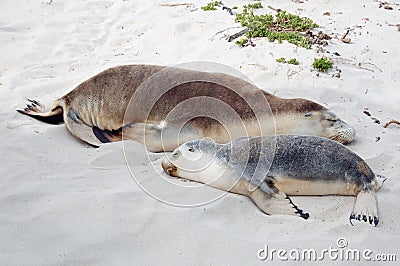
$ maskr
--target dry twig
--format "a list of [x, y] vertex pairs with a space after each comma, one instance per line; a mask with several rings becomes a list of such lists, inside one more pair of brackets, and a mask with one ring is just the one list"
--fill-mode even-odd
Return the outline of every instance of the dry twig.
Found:
[[391, 119], [390, 121], [386, 123], [383, 127], [386, 128], [391, 124], [395, 124], [400, 125], [400, 122], [394, 119]]
[[228, 38], [228, 42], [230, 42], [239, 37], [243, 35], [249, 31], [251, 29], [247, 28], [243, 30], [241, 30], [241, 31], [229, 36]]
[[351, 41], [351, 39], [350, 38], [346, 38], [349, 33], [349, 31], [348, 29], [341, 39], [342, 42], [346, 43], [350, 43]]
[[363, 113], [369, 117], [375, 122], [373, 123], [379, 124], [381, 123], [379, 119], [375, 117], [372, 117], [371, 113], [368, 111], [368, 108], [364, 108], [364, 109]]
[[279, 8], [273, 8], [272, 6], [268, 5], [267, 7], [272, 10], [277, 11], [275, 12], [280, 12], [283, 11]]
[[172, 7], [181, 6], [192, 6], [195, 4], [191, 3], [168, 3], [164, 4], [160, 4], [160, 6]]

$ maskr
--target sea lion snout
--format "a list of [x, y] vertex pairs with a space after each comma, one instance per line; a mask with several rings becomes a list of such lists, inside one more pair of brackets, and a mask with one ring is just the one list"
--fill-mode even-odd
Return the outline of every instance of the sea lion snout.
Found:
[[345, 122], [341, 120], [338, 120], [333, 128], [332, 136], [330, 137], [329, 138], [343, 144], [346, 144], [352, 142], [355, 138], [356, 132], [355, 128]]
[[337, 117], [334, 113], [330, 111], [327, 111], [322, 113], [321, 119], [323, 120], [326, 125], [326, 134], [329, 139], [336, 141], [340, 143], [345, 144], [352, 142], [355, 138], [356, 132], [355, 128], [348, 124], [344, 121]]
[[177, 168], [174, 164], [169, 161], [169, 160], [166, 159], [162, 161], [162, 167], [165, 173], [166, 172], [168, 175], [173, 176], [177, 176]]

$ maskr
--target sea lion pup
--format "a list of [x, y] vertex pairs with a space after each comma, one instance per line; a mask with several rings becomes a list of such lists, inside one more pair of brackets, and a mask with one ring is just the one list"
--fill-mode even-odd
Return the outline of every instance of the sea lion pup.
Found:
[[314, 136], [278, 135], [275, 136], [249, 137], [240, 138], [226, 144], [217, 144], [208, 139], [194, 140], [188, 142], [175, 149], [171, 157], [163, 160], [162, 165], [164, 171], [170, 175], [206, 184], [222, 190], [249, 196], [262, 211], [268, 214], [286, 214], [299, 216], [307, 219], [309, 215], [298, 208], [287, 195], [349, 195], [357, 196], [350, 217], [350, 223], [354, 220], [365, 221], [376, 226], [379, 221], [376, 192], [382, 185], [384, 179], [375, 175], [364, 160], [341, 144], [328, 139]]
[[[70, 92], [55, 101], [49, 111], [45, 112], [44, 107], [37, 101], [29, 99], [30, 103], [25, 109], [16, 111], [47, 123], [54, 124], [64, 123], [73, 136], [93, 146], [98, 146], [104, 143], [129, 139], [145, 144], [147, 149], [154, 152], [171, 151], [188, 140], [209, 137], [220, 143], [226, 143], [236, 137], [281, 134], [317, 135], [345, 143], [352, 141], [355, 135], [355, 130], [323, 106], [311, 101], [299, 98], [293, 99], [282, 99], [262, 90], [242, 79], [225, 74], [204, 72], [180, 68], [149, 65], [124, 65], [108, 69], [83, 82]], [[207, 103], [200, 103], [203, 98], [213, 99], [231, 108], [232, 112], [214, 108], [227, 124], [232, 125], [228, 133], [220, 121], [220, 117], [206, 117], [205, 111], [212, 109]], [[197, 108], [193, 103], [182, 109], [179, 123], [174, 124], [175, 118], [167, 117], [175, 108], [193, 98], [199, 99]], [[189, 122], [184, 119], [182, 113], [188, 110], [192, 111]], [[261, 112], [261, 119], [256, 120], [254, 108]], [[263, 132], [259, 126], [259, 120], [264, 121]], [[245, 130], [238, 130], [242, 122]], [[265, 109], [260, 105], [269, 105]], [[233, 119], [235, 113], [238, 117]], [[163, 133], [163, 141], [160, 140]], [[267, 114], [269, 109], [271, 115]]]

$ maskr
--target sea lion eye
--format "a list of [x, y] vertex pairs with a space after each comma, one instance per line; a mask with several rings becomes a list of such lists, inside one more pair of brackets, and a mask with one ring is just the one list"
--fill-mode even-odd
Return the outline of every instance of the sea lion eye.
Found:
[[306, 117], [308, 117], [312, 116], [312, 112], [308, 112], [310, 113], [306, 113], [305, 116]]
[[330, 118], [326, 120], [332, 122], [337, 122], [337, 120], [335, 119]]
[[175, 152], [171, 155], [175, 158], [177, 158], [180, 154], [180, 152], [178, 151]]
[[188, 150], [190, 152], [194, 152], [194, 148], [193, 147], [189, 147]]

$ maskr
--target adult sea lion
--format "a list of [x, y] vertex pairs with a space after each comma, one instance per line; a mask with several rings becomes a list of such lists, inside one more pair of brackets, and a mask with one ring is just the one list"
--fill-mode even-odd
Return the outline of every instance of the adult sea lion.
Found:
[[44, 111], [44, 106], [34, 100], [23, 110], [16, 111], [47, 123], [54, 124], [64, 123], [73, 136], [93, 146], [98, 146], [103, 143], [129, 139], [145, 144], [148, 150], [155, 152], [171, 151], [184, 142], [193, 139], [209, 137], [220, 143], [226, 143], [237, 137], [278, 134], [292, 134], [317, 135], [345, 143], [352, 141], [355, 135], [355, 129], [337, 117], [334, 113], [317, 103], [302, 98], [288, 99], [280, 98], [262, 90], [242, 79], [226, 74], [205, 72], [180, 68], [149, 65], [124, 65], [108, 69], [83, 82], [70, 92], [55, 101], [49, 111]]
[[281, 135], [274, 136], [250, 137], [240, 138], [226, 144], [217, 144], [209, 139], [193, 140], [185, 143], [176, 149], [169, 158], [163, 160], [162, 165], [164, 171], [171, 175], [198, 182], [226, 191], [249, 196], [262, 211], [268, 214], [284, 214], [295, 215], [307, 219], [309, 215], [297, 207], [287, 195], [349, 195], [357, 196], [350, 217], [350, 223], [354, 219], [367, 222], [376, 226], [379, 221], [377, 201], [375, 191], [381, 188], [384, 178], [374, 174], [364, 160], [341, 144], [331, 140], [315, 136]]

